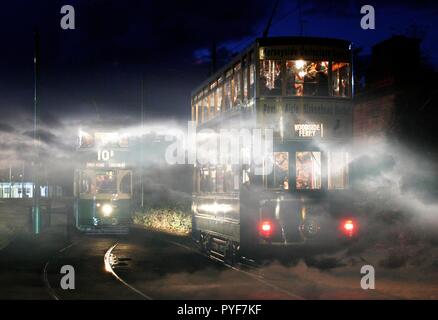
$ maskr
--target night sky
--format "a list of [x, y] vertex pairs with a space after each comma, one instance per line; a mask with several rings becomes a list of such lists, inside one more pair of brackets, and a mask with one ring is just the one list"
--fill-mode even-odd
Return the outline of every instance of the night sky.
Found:
[[[242, 49], [262, 33], [275, 1], [236, 0], [230, 1], [114, 1], [69, 0], [59, 1], [15, 1], [2, 2], [0, 13], [0, 30], [2, 45], [0, 64], [0, 131], [9, 131], [9, 120], [32, 110], [33, 96], [33, 31], [36, 27], [41, 35], [41, 73], [40, 90], [42, 121], [54, 126], [64, 119], [93, 117], [97, 114], [115, 121], [119, 115], [138, 119], [140, 108], [141, 77], [145, 78], [145, 94], [146, 116], [151, 119], [164, 118], [188, 119], [190, 92], [210, 73], [209, 51], [214, 40], [217, 44], [220, 64]], [[300, 15], [303, 22], [302, 34], [308, 36], [336, 37], [353, 41], [356, 47], [363, 47], [362, 55], [369, 54], [372, 45], [394, 34], [401, 34], [421, 36], [424, 40], [422, 46], [424, 56], [433, 67], [438, 65], [438, 48], [436, 42], [438, 8], [434, 1], [350, 1], [346, 0], [328, 1], [291, 1], [281, 0], [273, 21], [270, 35], [300, 35]], [[361, 30], [360, 25], [360, 7], [364, 4], [373, 4], [376, 11], [376, 30]], [[65, 4], [73, 5], [76, 11], [76, 30], [61, 30], [60, 25], [60, 7]]]

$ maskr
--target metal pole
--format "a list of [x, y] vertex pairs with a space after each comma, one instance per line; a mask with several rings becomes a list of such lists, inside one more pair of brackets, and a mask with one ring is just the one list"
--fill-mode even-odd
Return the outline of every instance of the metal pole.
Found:
[[9, 198], [12, 198], [12, 168], [10, 164], [9, 166], [9, 190], [10, 190], [9, 194]]
[[141, 143], [140, 150], [140, 173], [141, 193], [141, 205], [142, 213], [144, 213], [144, 192], [143, 171], [143, 150], [144, 138], [143, 140], [144, 132], [144, 80], [142, 76], [141, 83], [141, 132], [140, 145]]
[[24, 162], [23, 160], [22, 167], [21, 183], [21, 198], [22, 198], [26, 197], [24, 195], [25, 192], [24, 187]]
[[34, 128], [34, 150], [33, 173], [33, 208], [32, 212], [33, 230], [35, 234], [40, 234], [40, 194], [39, 179], [38, 174], [39, 170], [38, 137], [38, 124], [37, 120], [38, 116], [38, 86], [37, 88], [38, 83], [39, 43], [39, 35], [38, 31], [35, 31], [35, 41], [34, 64]]

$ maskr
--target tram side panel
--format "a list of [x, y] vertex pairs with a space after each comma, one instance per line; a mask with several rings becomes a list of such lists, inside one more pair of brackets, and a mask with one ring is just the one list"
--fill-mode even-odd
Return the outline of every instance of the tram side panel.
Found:
[[226, 240], [236, 242], [240, 242], [239, 200], [238, 196], [226, 197], [217, 194], [214, 196], [203, 196], [198, 194], [193, 196], [193, 200], [194, 206], [192, 223], [193, 221], [193, 235], [198, 241], [201, 233], [206, 234]]

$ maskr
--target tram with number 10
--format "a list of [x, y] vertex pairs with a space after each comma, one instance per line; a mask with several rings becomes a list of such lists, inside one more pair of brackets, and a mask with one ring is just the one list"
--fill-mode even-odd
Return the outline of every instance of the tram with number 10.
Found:
[[132, 208], [132, 170], [130, 166], [130, 149], [128, 137], [118, 132], [101, 132], [97, 131], [87, 132], [80, 130], [79, 135], [77, 152], [79, 165], [74, 174], [74, 212], [77, 230], [88, 232], [106, 232], [116, 229], [120, 231], [120, 226], [126, 233], [131, 220]]

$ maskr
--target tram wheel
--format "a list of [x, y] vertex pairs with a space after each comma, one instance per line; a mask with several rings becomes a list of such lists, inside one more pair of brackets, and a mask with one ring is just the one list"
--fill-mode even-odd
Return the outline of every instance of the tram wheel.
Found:
[[201, 233], [200, 238], [200, 248], [202, 253], [208, 254], [211, 248], [211, 237], [207, 234]]
[[234, 265], [237, 261], [237, 249], [235, 245], [232, 241], [228, 241], [228, 242], [225, 249], [225, 256], [224, 258], [225, 262], [230, 263], [228, 264]]

